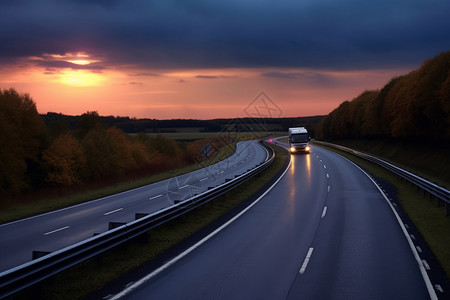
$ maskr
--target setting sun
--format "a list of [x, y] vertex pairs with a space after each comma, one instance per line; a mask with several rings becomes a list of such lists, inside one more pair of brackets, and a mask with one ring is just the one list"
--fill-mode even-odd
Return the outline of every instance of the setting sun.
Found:
[[69, 62], [80, 65], [87, 65], [91, 63], [92, 62], [88, 60], [84, 60], [79, 59], [75, 60], [68, 60], [68, 62]]
[[74, 54], [70, 53], [66, 53], [62, 58], [66, 61], [74, 64], [81, 65], [88, 65], [92, 63], [99, 62], [99, 60], [95, 60], [90, 57], [91, 56], [85, 53], [78, 53]]
[[104, 76], [100, 73], [92, 73], [91, 71], [81, 70], [66, 70], [61, 73], [59, 79], [61, 83], [70, 85], [83, 87], [88, 86], [96, 86], [102, 84], [105, 80]]

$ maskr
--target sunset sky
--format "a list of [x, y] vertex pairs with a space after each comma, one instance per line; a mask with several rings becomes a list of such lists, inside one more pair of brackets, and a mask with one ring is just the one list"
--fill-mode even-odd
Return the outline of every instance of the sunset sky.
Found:
[[127, 116], [141, 118], [169, 119], [174, 118], [195, 118], [200, 119], [245, 117], [247, 106], [263, 92], [279, 109], [274, 117], [288, 117], [327, 114], [342, 102], [354, 98], [365, 90], [382, 88], [392, 77], [404, 74], [420, 66], [425, 60], [450, 49], [450, 1], [444, 0], [215, 0], [1, 0], [0, 5], [0, 89], [14, 88], [21, 93], [29, 93], [36, 103], [39, 113], [54, 112], [75, 115], [97, 110], [100, 115]]

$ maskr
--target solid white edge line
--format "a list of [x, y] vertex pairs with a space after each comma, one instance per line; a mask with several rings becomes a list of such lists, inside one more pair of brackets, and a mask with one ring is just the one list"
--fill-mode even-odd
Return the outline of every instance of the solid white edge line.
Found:
[[265, 158], [266, 162], [269, 158], [269, 154], [268, 150], [264, 147], [263, 148], [266, 152], [266, 160]]
[[160, 267], [144, 277], [137, 281], [132, 285], [115, 295], [109, 299], [114, 300], [119, 299], [127, 295], [142, 285], [146, 282], [174, 264], [181, 259], [190, 253], [217, 234], [236, 220], [250, 209], [260, 201], [267, 194], [272, 190], [275, 186], [284, 176], [291, 166], [292, 162], [291, 159], [286, 169], [283, 173], [263, 194], [247, 207], [238, 214], [218, 228], [195, 244], [166, 263]]
[[344, 157], [347, 160], [355, 166], [369, 178], [377, 188], [380, 192], [390, 207], [394, 214], [407, 240], [411, 250], [415, 258], [421, 273], [426, 286], [429, 293], [430, 298], [433, 300], [438, 300], [438, 298], [430, 279], [426, 271], [421, 259], [409, 234], [405, 226], [397, 212], [391, 203], [388, 198], [382, 190], [377, 184], [372, 177], [367, 174], [364, 170], [350, 160]]
[[306, 256], [302, 265], [301, 269], [299, 271], [300, 274], [303, 274], [306, 270], [308, 264], [313, 252], [314, 248], [312, 247], [310, 247]]

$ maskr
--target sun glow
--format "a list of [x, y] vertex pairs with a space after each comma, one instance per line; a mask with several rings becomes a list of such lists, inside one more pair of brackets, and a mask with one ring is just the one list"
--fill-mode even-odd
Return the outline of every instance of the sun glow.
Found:
[[74, 64], [83, 65], [87, 65], [93, 62], [93, 61], [78, 59], [76, 60], [67, 60], [67, 61], [72, 63]]
[[94, 73], [89, 71], [83, 70], [66, 70], [61, 74], [59, 78], [61, 83], [70, 85], [74, 86], [85, 87], [90, 86], [94, 86], [102, 84], [105, 80], [104, 76], [100, 73]]
[[46, 54], [24, 58], [16, 68], [0, 68], [0, 88], [14, 87], [21, 91], [29, 92], [37, 103], [40, 112], [55, 111], [68, 114], [81, 114], [88, 110], [94, 110], [104, 115], [126, 115], [141, 118], [158, 118], [162, 119], [183, 118], [197, 118], [246, 117], [246, 107], [254, 102], [255, 97], [263, 88], [283, 112], [283, 117], [314, 115], [325, 114], [338, 105], [340, 100], [350, 98], [360, 92], [360, 87], [374, 85], [374, 81], [381, 86], [392, 73], [378, 71], [370, 74], [366, 71], [326, 74], [327, 82], [336, 83], [325, 90], [320, 81], [322, 71], [317, 71], [319, 80], [305, 83], [303, 79], [295, 78], [284, 78], [281, 74], [302, 74], [303, 69], [275, 69], [275, 78], [271, 69], [144, 69], [110, 65], [108, 58], [88, 53], [71, 52], [73, 53]]
[[[90, 67], [90, 65], [101, 61], [92, 57], [88, 54], [83, 52], [78, 52], [76, 53], [54, 54], [45, 54], [40, 57], [35, 57], [29, 58], [33, 61], [37, 61], [41, 65], [46, 66], [46, 70], [45, 75], [52, 75], [50, 79], [51, 82], [58, 82], [67, 85], [75, 86], [79, 87], [98, 86], [102, 84], [107, 80], [107, 75], [99, 71], [97, 66]], [[83, 67], [78, 67], [65, 64], [62, 62], [66, 62]]]
[[92, 63], [100, 62], [100, 60], [92, 58], [89, 54], [81, 52], [77, 53], [66, 53], [62, 55], [60, 54], [44, 54], [40, 57], [30, 57], [31, 60], [43, 62], [67, 62], [78, 65], [82, 65], [83, 66], [88, 65]]

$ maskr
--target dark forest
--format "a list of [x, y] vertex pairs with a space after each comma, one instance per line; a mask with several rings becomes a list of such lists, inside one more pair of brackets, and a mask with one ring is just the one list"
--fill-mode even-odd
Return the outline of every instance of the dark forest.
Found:
[[380, 90], [372, 91], [366, 91], [351, 101], [344, 102], [321, 121], [317, 129], [317, 138], [322, 139], [363, 138], [394, 138], [445, 141], [450, 142], [450, 52], [444, 52], [438, 56], [425, 62], [420, 68], [405, 75], [394, 78]]

